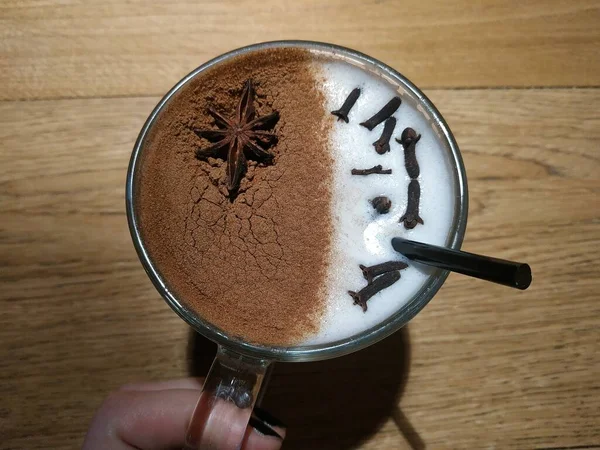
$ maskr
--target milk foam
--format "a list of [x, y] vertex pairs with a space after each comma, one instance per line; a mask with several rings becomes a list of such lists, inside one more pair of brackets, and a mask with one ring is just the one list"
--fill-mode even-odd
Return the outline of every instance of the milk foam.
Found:
[[[321, 87], [326, 99], [326, 111], [338, 109], [352, 90], [359, 86], [361, 94], [349, 115], [349, 124], [338, 120], [332, 114], [330, 120], [334, 123], [330, 137], [330, 146], [334, 162], [332, 215], [334, 228], [326, 293], [327, 307], [319, 333], [308, 338], [305, 344], [318, 344], [347, 338], [377, 325], [405, 305], [425, 284], [433, 270], [409, 262], [409, 267], [401, 272], [401, 280], [372, 297], [366, 313], [354, 303], [347, 290], [357, 291], [367, 285], [358, 264], [371, 265], [403, 258], [391, 247], [391, 238], [396, 236], [444, 246], [452, 223], [454, 207], [453, 171], [449, 156], [426, 119], [406, 95], [397, 92], [396, 88], [379, 76], [345, 62], [329, 60], [314, 65], [324, 81]], [[395, 140], [406, 127], [411, 127], [422, 136], [415, 149], [420, 169], [419, 183], [421, 187], [420, 214], [425, 223], [407, 231], [399, 221], [406, 208], [409, 177], [404, 166], [404, 150]], [[379, 125], [371, 131], [358, 124], [374, 114], [395, 95], [402, 97], [402, 104], [393, 116], [398, 120], [390, 143], [391, 151], [383, 155], [376, 154], [372, 144], [380, 137], [384, 124]], [[393, 170], [391, 175], [352, 176], [352, 168], [369, 168], [379, 164]], [[368, 200], [383, 194], [393, 202], [389, 213], [381, 215], [374, 210]]]

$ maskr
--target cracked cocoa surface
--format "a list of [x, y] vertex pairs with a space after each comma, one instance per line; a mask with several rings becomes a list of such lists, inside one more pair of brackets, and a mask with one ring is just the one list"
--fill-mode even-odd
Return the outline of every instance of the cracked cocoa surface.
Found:
[[[260, 344], [293, 345], [317, 330], [325, 307], [324, 287], [329, 253], [331, 230], [330, 203], [331, 157], [327, 148], [329, 129], [323, 98], [310, 67], [312, 56], [303, 50], [278, 49], [252, 53], [211, 69], [192, 82], [173, 99], [148, 138], [137, 201], [142, 234], [150, 255], [162, 276], [179, 298], [202, 317], [230, 334]], [[232, 203], [228, 196], [225, 171], [226, 162], [220, 159], [197, 160], [194, 155], [197, 148], [205, 142], [193, 133], [192, 128], [211, 126], [211, 118], [205, 111], [210, 104], [222, 110], [231, 110], [244, 83], [249, 77], [255, 81], [257, 97], [256, 108], [259, 115], [279, 111], [280, 119], [275, 128], [279, 141], [273, 148], [274, 158], [272, 166], [248, 160], [248, 168], [241, 180], [238, 195]]]

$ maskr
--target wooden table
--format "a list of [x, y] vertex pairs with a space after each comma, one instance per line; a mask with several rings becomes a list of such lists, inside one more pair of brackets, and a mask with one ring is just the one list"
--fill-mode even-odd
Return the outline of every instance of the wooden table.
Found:
[[197, 339], [158, 296], [142, 269], [131, 244], [124, 211], [124, 182], [127, 163], [137, 132], [161, 95], [186, 73], [209, 58], [230, 49], [258, 41], [295, 38], [329, 41], [358, 49], [391, 64], [424, 89], [449, 122], [461, 148], [468, 172], [471, 204], [465, 249], [530, 262], [534, 275], [533, 286], [521, 293], [452, 274], [434, 301], [403, 331], [364, 352], [329, 362], [277, 366], [265, 404], [291, 426], [285, 448], [339, 449], [481, 448], [600, 449], [600, 5], [597, 0], [508, 2], [498, 0], [437, 2], [427, 0], [400, 2], [346, 0], [281, 2], [276, 0], [227, 2], [84, 0], [4, 0], [0, 6], [0, 443], [2, 449], [78, 449], [91, 416], [108, 392], [129, 381], [166, 379], [201, 373], [215, 348], [202, 339]]

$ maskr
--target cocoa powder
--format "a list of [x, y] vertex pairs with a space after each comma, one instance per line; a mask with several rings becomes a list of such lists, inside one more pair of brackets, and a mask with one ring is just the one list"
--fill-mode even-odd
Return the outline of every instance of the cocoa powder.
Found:
[[[186, 306], [227, 333], [254, 343], [292, 346], [317, 329], [325, 307], [324, 287], [331, 233], [330, 203], [331, 157], [327, 149], [328, 123], [325, 119], [324, 100], [311, 67], [312, 56], [304, 50], [288, 48], [254, 52], [215, 66], [194, 79], [171, 100], [147, 138], [136, 199], [142, 236], [150, 256], [169, 287]], [[231, 202], [226, 188], [225, 161], [219, 158], [200, 161], [194, 157], [196, 149], [208, 143], [193, 133], [193, 128], [211, 128], [215, 125], [206, 111], [210, 105], [228, 116], [233, 116], [244, 82], [253, 79], [257, 94], [255, 106], [259, 116], [277, 110], [281, 117], [275, 128], [279, 141], [271, 150], [274, 154], [272, 164], [250, 161], [236, 198]]]

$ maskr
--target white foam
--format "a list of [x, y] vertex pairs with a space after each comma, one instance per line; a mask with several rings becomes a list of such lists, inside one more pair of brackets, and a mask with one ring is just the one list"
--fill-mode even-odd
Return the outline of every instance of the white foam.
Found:
[[[366, 285], [358, 264], [371, 265], [399, 258], [391, 246], [391, 237], [401, 236], [423, 242], [441, 245], [445, 243], [452, 223], [454, 207], [453, 178], [449, 156], [424, 116], [406, 95], [400, 94], [403, 102], [394, 115], [397, 124], [390, 142], [391, 151], [383, 155], [376, 154], [372, 144], [381, 134], [383, 123], [370, 131], [358, 124], [375, 113], [395, 95], [399, 95], [394, 86], [376, 75], [342, 61], [320, 61], [317, 69], [325, 79], [322, 89], [326, 99], [326, 111], [338, 109], [352, 89], [360, 87], [361, 95], [349, 114], [350, 123], [339, 121], [332, 115], [330, 120], [335, 121], [330, 139], [334, 163], [334, 171], [332, 212], [334, 224], [334, 233], [327, 289], [327, 308], [320, 331], [304, 343], [317, 344], [347, 338], [377, 325], [402, 307], [422, 288], [432, 271], [412, 265], [401, 272], [401, 279], [390, 287], [375, 295], [368, 303], [368, 310], [365, 314], [348, 294], [348, 290], [358, 291]], [[421, 187], [420, 214], [425, 223], [407, 231], [399, 221], [407, 205], [407, 189], [410, 179], [406, 172], [402, 146], [394, 140], [409, 125], [422, 135], [416, 149], [420, 170], [419, 182]], [[378, 215], [368, 201], [379, 195], [385, 195], [392, 200], [392, 208], [388, 214]], [[352, 168], [368, 168], [379, 164], [392, 170], [392, 175], [352, 176]]]

